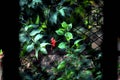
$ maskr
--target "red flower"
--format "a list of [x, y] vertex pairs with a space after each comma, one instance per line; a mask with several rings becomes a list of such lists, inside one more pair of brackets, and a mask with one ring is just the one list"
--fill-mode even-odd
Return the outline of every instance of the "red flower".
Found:
[[56, 43], [56, 39], [55, 41], [54, 37], [51, 38], [51, 43], [52, 47], [55, 47]]

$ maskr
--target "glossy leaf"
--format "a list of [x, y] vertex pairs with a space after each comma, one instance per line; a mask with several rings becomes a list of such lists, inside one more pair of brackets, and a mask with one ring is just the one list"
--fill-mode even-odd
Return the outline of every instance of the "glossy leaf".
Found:
[[72, 24], [68, 24], [67, 31], [70, 31], [72, 28]]
[[40, 46], [40, 48], [43, 48], [47, 46], [45, 45], [50, 45], [50, 43], [41, 43]]
[[80, 45], [79, 42], [83, 40], [81, 39], [79, 39], [75, 41], [74, 44], [75, 45], [78, 47]]
[[73, 37], [72, 33], [68, 32], [66, 32], [65, 35], [66, 40], [69, 41], [72, 39], [73, 39]]
[[40, 33], [40, 30], [32, 30], [34, 31], [30, 32], [30, 36], [34, 36], [39, 33]]
[[64, 20], [61, 24], [64, 29], [67, 29], [68, 25]]
[[67, 62], [64, 61], [60, 62], [61, 63], [57, 66], [57, 70], [58, 68], [59, 70], [64, 68], [66, 64], [66, 63]]
[[27, 31], [31, 28], [33, 28], [33, 25], [28, 25], [26, 26], [25, 27], [25, 31]]
[[38, 14], [36, 20], [35, 24], [39, 24], [40, 22], [40, 18]]
[[57, 23], [57, 19], [58, 13], [54, 13], [51, 17], [50, 20], [51, 22], [56, 24]]
[[22, 34], [19, 34], [19, 38], [20, 42], [24, 43], [25, 42], [26, 42], [28, 38], [26, 36], [24, 33], [20, 33]]
[[64, 9], [63, 8], [59, 10], [59, 13], [63, 16], [65, 16]]
[[64, 79], [60, 77], [61, 78], [56, 79], [59, 80], [64, 80]]
[[42, 28], [47, 28], [46, 23], [45, 25], [45, 21], [42, 25]]
[[4, 53], [3, 52], [1, 48], [0, 51], [0, 55]]
[[44, 36], [40, 34], [37, 34], [34, 39], [35, 43], [36, 42]]
[[61, 28], [55, 31], [58, 35], [64, 35], [64, 29], [61, 29]]
[[38, 60], [38, 56], [39, 52], [38, 54], [39, 50], [40, 49], [36, 49], [35, 52], [35, 56]]
[[57, 46], [61, 49], [65, 49], [66, 47], [66, 43], [64, 42], [62, 42]]
[[41, 47], [43, 48], [40, 48], [40, 50], [42, 53], [43, 54], [47, 54], [47, 51], [45, 47]]
[[26, 49], [29, 53], [30, 52], [34, 49], [34, 44], [33, 43], [29, 45], [28, 45]]

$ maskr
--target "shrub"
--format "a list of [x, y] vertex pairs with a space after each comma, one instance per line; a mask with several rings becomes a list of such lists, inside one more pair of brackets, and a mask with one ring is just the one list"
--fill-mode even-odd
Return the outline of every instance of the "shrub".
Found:
[[[82, 1], [76, 0], [49, 0], [51, 1], [45, 0], [20, 0], [21, 11], [20, 16], [21, 28], [20, 32], [19, 39], [21, 43], [21, 52], [20, 57], [23, 58], [32, 54], [37, 59], [34, 61], [38, 63], [34, 64], [33, 65], [36, 70], [31, 74], [35, 74], [36, 71], [39, 75], [39, 78], [44, 80], [46, 78], [41, 76], [46, 74], [44, 74], [44, 72], [46, 73], [49, 80], [80, 80], [78, 79], [85, 80], [89, 80], [87, 79], [94, 80], [99, 80], [102, 78], [101, 69], [101, 63], [100, 63], [102, 52], [98, 50], [98, 51], [95, 50], [91, 48], [91, 44], [90, 39], [87, 43], [87, 41], [92, 33], [94, 33], [93, 29], [94, 27], [95, 29], [94, 24], [99, 23], [100, 27], [102, 23], [101, 15], [99, 17], [98, 21], [96, 21], [96, 16], [92, 15], [90, 15], [92, 10], [94, 14], [94, 12], [101, 13], [101, 8], [97, 8], [97, 6], [101, 6], [102, 3], [97, 5], [96, 0], [91, 1], [87, 0]], [[59, 55], [65, 57], [60, 61], [56, 61], [55, 59], [54, 64], [55, 64], [51, 69], [51, 73], [48, 73], [46, 67], [40, 65], [40, 60], [42, 61], [43, 58], [49, 55]], [[32, 59], [31, 57], [32, 63], [34, 63], [33, 57]], [[32, 68], [28, 71], [32, 72]], [[27, 74], [24, 70], [23, 72]], [[96, 28], [98, 29], [97, 32], [100, 28]], [[40, 67], [40, 71], [38, 71], [39, 69]]]

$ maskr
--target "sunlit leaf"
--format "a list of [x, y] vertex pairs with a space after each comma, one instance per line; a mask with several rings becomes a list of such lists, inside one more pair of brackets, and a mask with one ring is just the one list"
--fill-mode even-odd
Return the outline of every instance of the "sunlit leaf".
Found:
[[47, 28], [46, 23], [45, 25], [45, 21], [42, 25], [42, 28]]
[[66, 43], [64, 42], [62, 42], [57, 46], [61, 49], [65, 49], [66, 47]]
[[33, 2], [40, 3], [42, 3], [42, 0], [33, 0]]
[[60, 77], [61, 78], [56, 79], [59, 80], [64, 80], [64, 79]]
[[79, 42], [83, 40], [81, 39], [79, 39], [75, 41], [74, 44], [75, 45], [78, 47], [80, 45]]
[[89, 29], [91, 29], [93, 27], [89, 25], [88, 28]]
[[59, 70], [64, 68], [66, 64], [66, 63], [67, 62], [64, 61], [60, 62], [60, 63], [57, 68], [58, 70], [59, 68]]
[[68, 32], [66, 32], [65, 35], [66, 40], [69, 41], [72, 39], [73, 39], [73, 37], [72, 33]]
[[88, 20], [85, 20], [85, 25], [88, 25]]
[[68, 26], [68, 24], [64, 21], [61, 23], [62, 27], [66, 29]]
[[25, 31], [27, 31], [31, 28], [33, 28], [33, 25], [28, 25], [26, 26], [25, 27]]
[[1, 48], [0, 51], [0, 55], [4, 53], [3, 52]]
[[40, 18], [38, 14], [35, 22], [35, 24], [39, 24], [40, 22]]
[[43, 54], [47, 54], [47, 51], [45, 47], [41, 47], [43, 48], [40, 48], [40, 50]]
[[39, 52], [38, 54], [39, 50], [40, 49], [36, 49], [35, 52], [35, 56], [38, 60], [38, 56]]
[[64, 9], [63, 8], [59, 10], [60, 14], [63, 16], [65, 16]]
[[45, 45], [50, 45], [50, 43], [41, 43], [40, 46], [40, 48], [43, 48], [47, 46]]
[[64, 29], [61, 29], [61, 28], [55, 31], [58, 35], [64, 35]]
[[36, 42], [44, 36], [40, 34], [37, 34], [34, 39], [35, 43]]
[[69, 71], [66, 77], [69, 79], [74, 75], [74, 72], [73, 71]]
[[72, 28], [72, 24], [68, 24], [67, 31], [70, 31]]
[[56, 24], [57, 23], [57, 19], [58, 13], [57, 12], [53, 14], [50, 19], [51, 22]]
[[30, 52], [34, 49], [34, 44], [33, 43], [29, 45], [28, 45], [26, 49], [29, 53]]
[[26, 36], [24, 33], [20, 33], [22, 34], [19, 34], [19, 38], [20, 42], [24, 43], [25, 42], [26, 42], [28, 38]]
[[40, 33], [40, 30], [32, 30], [34, 31], [30, 32], [30, 36], [34, 36], [39, 33]]

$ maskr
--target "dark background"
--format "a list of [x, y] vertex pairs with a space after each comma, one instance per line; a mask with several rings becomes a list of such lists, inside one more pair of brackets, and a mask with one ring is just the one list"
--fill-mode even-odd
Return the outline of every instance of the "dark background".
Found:
[[103, 53], [103, 77], [104, 80], [118, 80], [117, 77], [118, 79], [117, 72], [118, 58], [119, 52], [117, 50], [117, 38], [120, 33], [120, 29], [118, 28], [119, 26], [119, 22], [118, 20], [120, 19], [118, 9], [119, 11], [118, 7], [119, 9], [118, 5], [119, 6], [117, 1], [104, 1], [105, 6], [104, 7], [104, 27], [102, 27], [104, 35], [103, 33], [103, 43], [102, 47]]
[[3, 70], [3, 80], [21, 80], [19, 76], [18, 70], [18, 66], [20, 66], [19, 55], [20, 49], [19, 51], [20, 47], [19, 38], [18, 36], [20, 27], [19, 22], [19, 8], [20, 10], [19, 5], [19, 0], [11, 0], [13, 1], [8, 0], [4, 0], [0, 2], [1, 3], [0, 8], [0, 50], [1, 48], [4, 52], [4, 57], [2, 62]]

